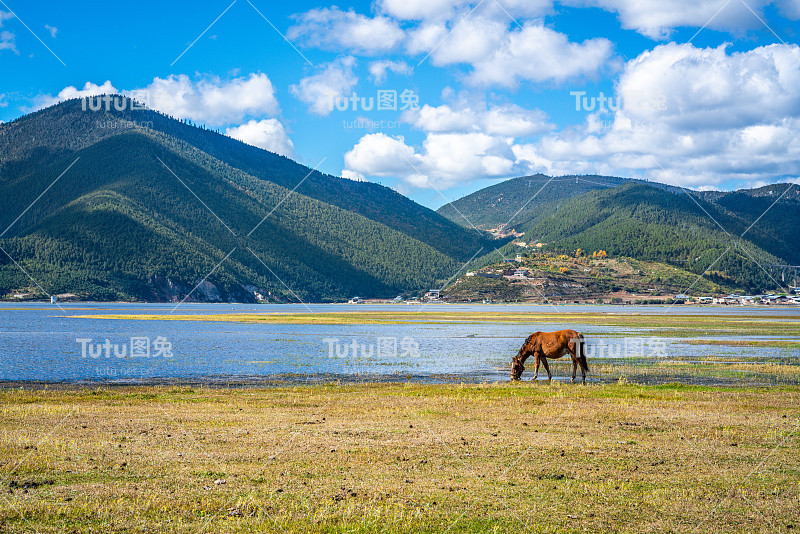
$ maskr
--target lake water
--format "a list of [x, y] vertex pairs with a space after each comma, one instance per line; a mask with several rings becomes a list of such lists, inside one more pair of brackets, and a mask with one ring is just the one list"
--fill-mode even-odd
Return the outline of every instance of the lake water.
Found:
[[[485, 381], [508, 380], [510, 359], [530, 332], [572, 328], [587, 335], [590, 360], [625, 361], [619, 351], [625, 339], [640, 338], [643, 344], [636, 348], [647, 358], [684, 357], [735, 359], [743, 354], [786, 361], [797, 359], [797, 350], [777, 347], [751, 349], [714, 345], [685, 345], [682, 340], [667, 338], [651, 346], [648, 330], [584, 324], [578, 322], [525, 324], [512, 321], [515, 312], [554, 312], [548, 305], [431, 305], [420, 311], [422, 321], [425, 313], [448, 311], [498, 312], [509, 313], [509, 324], [316, 325], [248, 324], [215, 322], [112, 320], [76, 318], [70, 316], [106, 314], [166, 314], [175, 307], [167, 304], [64, 303], [65, 313], [52, 304], [2, 303], [0, 307], [0, 379], [6, 386], [18, 383], [157, 383], [252, 384], [278, 382], [389, 380], [444, 381]], [[800, 321], [800, 308], [690, 307], [659, 307], [557, 306], [557, 312], [603, 312], [655, 314], [742, 315], [780, 315], [791, 321]], [[291, 313], [309, 311], [303, 305], [183, 304], [176, 313], [185, 314], [268, 312]], [[308, 305], [314, 313], [353, 311], [413, 311], [421, 306], [385, 305]], [[607, 353], [598, 350], [599, 345], [617, 343], [617, 354], [610, 346]], [[560, 378], [572, 368], [559, 367]], [[593, 380], [604, 379], [594, 374]]]

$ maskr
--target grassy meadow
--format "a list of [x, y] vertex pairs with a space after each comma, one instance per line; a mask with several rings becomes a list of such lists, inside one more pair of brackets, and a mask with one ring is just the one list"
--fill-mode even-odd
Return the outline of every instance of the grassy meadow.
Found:
[[791, 532], [800, 529], [800, 386], [721, 388], [680, 385], [646, 386], [620, 383], [588, 386], [524, 382], [483, 385], [372, 384], [242, 389], [151, 387], [0, 391], [0, 481], [0, 532], [342, 532]]

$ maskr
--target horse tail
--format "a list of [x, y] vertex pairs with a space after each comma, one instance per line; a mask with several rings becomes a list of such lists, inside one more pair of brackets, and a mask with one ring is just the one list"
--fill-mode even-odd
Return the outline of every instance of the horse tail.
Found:
[[580, 365], [583, 371], [587, 373], [589, 372], [589, 369], [585, 353], [585, 342], [583, 334], [579, 334], [580, 344], [579, 342], [580, 348], [580, 355], [578, 359]]

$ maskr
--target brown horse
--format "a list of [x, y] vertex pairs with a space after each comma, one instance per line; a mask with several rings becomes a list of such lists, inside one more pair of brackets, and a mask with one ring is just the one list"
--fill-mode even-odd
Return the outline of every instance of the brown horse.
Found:
[[573, 363], [572, 381], [575, 382], [577, 366], [580, 365], [582, 373], [582, 381], [585, 385], [586, 373], [589, 371], [584, 349], [584, 339], [583, 335], [573, 330], [561, 330], [554, 332], [536, 332], [528, 337], [516, 356], [512, 360], [512, 371], [511, 375], [513, 380], [519, 380], [525, 368], [524, 363], [531, 354], [535, 359], [535, 369], [534, 380], [538, 378], [539, 363], [542, 363], [548, 375], [548, 380], [553, 379], [546, 358], [557, 359], [569, 353]]

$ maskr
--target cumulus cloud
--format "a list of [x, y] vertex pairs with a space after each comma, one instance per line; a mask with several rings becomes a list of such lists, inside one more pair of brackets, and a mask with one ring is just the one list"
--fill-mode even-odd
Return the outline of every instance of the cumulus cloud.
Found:
[[[796, 90], [800, 81], [800, 48], [796, 45], [771, 45], [728, 55], [726, 46], [715, 48], [697, 48], [689, 44], [680, 45], [672, 43], [647, 51], [627, 63], [617, 85], [617, 93], [623, 95], [621, 109], [608, 113], [592, 112], [583, 127], [546, 136], [529, 149], [530, 160], [564, 162], [571, 159], [576, 167], [604, 173], [645, 176], [661, 181], [693, 186], [711, 186], [734, 180], [746, 185], [800, 173], [800, 96]], [[647, 102], [659, 101], [665, 105], [625, 105], [624, 95], [656, 95]]]
[[442, 18], [451, 18], [456, 8], [470, 4], [469, 0], [380, 0], [379, 5], [380, 11], [402, 20], [420, 20]]
[[149, 107], [181, 119], [187, 118], [213, 126], [217, 126], [240, 122], [248, 117], [275, 115], [279, 109], [273, 85], [266, 74], [252, 74], [246, 77], [238, 77], [228, 80], [223, 80], [217, 77], [205, 78], [194, 81], [186, 75], [171, 75], [166, 78], [155, 77], [149, 85], [132, 91], [119, 90], [108, 80], [101, 85], [86, 82], [81, 90], [72, 85], [62, 89], [56, 96], [48, 95], [40, 97], [36, 100], [36, 108], [46, 107], [68, 99], [114, 93], [125, 94], [141, 98], [141, 91], [149, 96]]
[[276, 153], [289, 156], [293, 154], [293, 145], [281, 123], [274, 117], [280, 110], [272, 83], [266, 75], [253, 73], [247, 76], [224, 80], [216, 77], [204, 78], [194, 81], [185, 75], [172, 75], [166, 78], [156, 78], [147, 86], [131, 90], [119, 90], [108, 80], [100, 85], [87, 81], [81, 89], [74, 86], [65, 87], [55, 96], [47, 95], [36, 98], [34, 110], [49, 106], [65, 100], [105, 94], [124, 94], [142, 100], [142, 93], [149, 95], [149, 107], [180, 119], [188, 119], [214, 126], [228, 126], [224, 132], [231, 137]]
[[499, 45], [493, 48], [489, 54], [472, 62], [473, 68], [470, 78], [473, 83], [484, 85], [494, 84], [503, 86], [512, 87], [522, 80], [541, 82], [549, 80], [560, 81], [580, 76], [594, 76], [600, 71], [611, 57], [612, 43], [606, 39], [600, 38], [589, 39], [581, 43], [570, 42], [566, 35], [534, 22], [526, 22], [522, 29], [510, 31], [503, 38]]
[[18, 55], [19, 53], [16, 47], [15, 38], [15, 34], [11, 32], [7, 31], [2, 31], [0, 34], [0, 50], [10, 50]]
[[611, 42], [602, 38], [589, 39], [579, 43], [570, 41], [568, 36], [545, 26], [539, 21], [529, 20], [522, 22], [521, 26], [511, 22], [504, 12], [489, 11], [480, 15], [476, 13], [457, 22], [437, 21], [427, 21], [408, 31], [406, 50], [411, 55], [424, 54], [433, 65], [440, 66], [462, 64], [470, 66], [471, 70], [467, 80], [475, 85], [515, 87], [521, 81], [541, 82], [546, 81], [563, 81], [574, 77], [596, 75], [610, 59], [613, 47]]
[[445, 189], [480, 177], [495, 176], [506, 176], [512, 173], [515, 165], [515, 159], [510, 146], [510, 141], [480, 133], [440, 133], [427, 135], [420, 152], [406, 144], [403, 136], [392, 137], [382, 133], [366, 134], [344, 157], [345, 169], [342, 173], [351, 176], [397, 177], [412, 187]]
[[699, 48], [689, 44], [669, 43], [644, 52], [625, 64], [615, 87], [615, 102], [602, 110], [595, 105], [583, 124], [554, 131], [541, 111], [523, 109], [509, 104], [488, 106], [462, 101], [406, 112], [402, 118], [427, 135], [419, 146], [409, 145], [404, 138], [375, 134], [365, 135], [345, 157], [346, 170], [364, 176], [393, 176], [414, 187], [447, 187], [476, 178], [538, 172], [553, 174], [594, 173], [641, 177], [691, 187], [719, 187], [725, 184], [750, 186], [800, 174], [800, 82], [800, 46], [776, 44], [734, 53], [725, 45], [714, 48]]
[[800, 3], [796, 0], [781, 0], [777, 2], [780, 13], [784, 16], [790, 19], [795, 20], [800, 19]]
[[540, 17], [552, 10], [552, 0], [503, 0], [502, 9], [494, 2], [480, 2], [476, 0], [379, 0], [378, 5], [379, 11], [401, 20], [425, 21], [438, 20], [450, 20], [462, 18], [478, 7], [484, 6], [488, 10], [505, 11], [513, 17], [521, 16]]
[[86, 82], [81, 90], [74, 86], [68, 86], [61, 90], [56, 96], [48, 95], [43, 95], [36, 98], [34, 107], [31, 111], [51, 106], [65, 100], [106, 94], [121, 93], [118, 89], [113, 86], [109, 79], [102, 84], [98, 85], [91, 82]]
[[142, 89], [149, 91], [151, 107], [173, 116], [181, 118], [188, 118], [214, 126], [224, 125], [240, 121], [247, 117], [254, 116], [274, 115], [279, 109], [273, 85], [266, 74], [252, 74], [247, 77], [238, 77], [227, 81], [216, 77], [204, 79], [194, 82], [186, 75], [171, 75], [165, 78], [155, 78], [151, 84]]
[[406, 187], [430, 188], [435, 187], [441, 189], [487, 177], [503, 177], [526, 172], [530, 165], [515, 154], [515, 139], [543, 134], [553, 129], [545, 113], [539, 110], [529, 110], [513, 104], [497, 104], [489, 105], [463, 95], [455, 99], [452, 91], [445, 91], [444, 96], [453, 102], [437, 106], [424, 105], [421, 109], [405, 111], [400, 119], [426, 134], [419, 148], [407, 144], [404, 137], [376, 133], [365, 135], [345, 156], [344, 175], [361, 177], [395, 177], [401, 179]]
[[376, 85], [380, 85], [386, 80], [387, 72], [390, 71], [396, 74], [405, 75], [409, 75], [413, 72], [413, 68], [403, 61], [379, 60], [370, 63], [368, 67], [371, 79]]
[[553, 126], [547, 122], [547, 115], [540, 110], [528, 110], [513, 104], [494, 105], [489, 107], [467, 104], [462, 104], [458, 107], [445, 104], [440, 106], [433, 106], [425, 105], [418, 110], [406, 112], [402, 118], [411, 123], [420, 130], [439, 133], [446, 132], [479, 132], [497, 136], [520, 137], [543, 133], [552, 130]]
[[[578, 76], [594, 75], [611, 56], [611, 43], [605, 39], [597, 38], [578, 43], [571, 42], [567, 35], [543, 26], [541, 20], [531, 20], [552, 11], [552, 2], [548, 0], [506, 0], [502, 3], [453, 0], [383, 0], [375, 6], [377, 14], [368, 16], [332, 7], [312, 10], [297, 16], [297, 24], [289, 30], [288, 36], [308, 46], [362, 55], [384, 53], [401, 48], [409, 55], [420, 56], [438, 66], [464, 64], [472, 67], [471, 81], [475, 84], [513, 86], [522, 80], [537, 81], [551, 80], [559, 81]], [[371, 77], [379, 84], [391, 63], [376, 62]], [[402, 28], [396, 20], [409, 21]]]
[[286, 133], [284, 127], [277, 119], [272, 118], [258, 121], [252, 120], [242, 125], [225, 129], [225, 135], [244, 142], [251, 145], [256, 146], [287, 157], [292, 156], [294, 149], [293, 144]]
[[287, 30], [287, 39], [296, 40], [304, 45], [330, 50], [346, 50], [354, 53], [367, 55], [391, 51], [404, 37], [403, 31], [395, 21], [383, 16], [369, 17], [351, 11], [343, 11], [335, 7], [314, 9], [295, 16], [296, 24]]
[[52, 38], [56, 38], [56, 35], [58, 31], [58, 28], [56, 27], [45, 24], [45, 29], [47, 29], [50, 34]]
[[473, 13], [456, 21], [441, 20], [425, 21], [407, 31], [405, 49], [408, 54], [421, 56], [437, 67], [462, 64], [472, 68], [467, 80], [476, 85], [514, 87], [521, 81], [560, 81], [581, 76], [592, 76], [598, 73], [610, 59], [613, 47], [609, 40], [601, 38], [588, 39], [581, 43], [571, 42], [567, 35], [546, 27], [539, 21], [527, 20], [520, 26], [510, 20], [505, 12], [494, 9], [481, 14]]
[[[0, 34], [0, 51], [5, 50], [10, 50], [16, 54], [19, 54], [15, 42], [15, 34], [9, 31], [2, 31]], [[0, 10], [0, 27], [2, 27], [4, 21], [15, 17], [12, 13]]]
[[777, 4], [783, 15], [795, 19], [800, 15], [800, 6], [796, 0], [748, 0], [747, 5], [742, 1], [722, 2], [699, 2], [695, 0], [564, 0], [568, 4], [581, 7], [596, 7], [612, 12], [616, 12], [623, 27], [634, 30], [653, 39], [666, 39], [676, 27], [704, 27], [718, 30], [737, 31], [761, 28], [763, 25], [748, 7], [752, 8], [763, 20], [763, 8], [770, 4]]
[[328, 115], [333, 109], [333, 105], [337, 97], [348, 96], [358, 81], [357, 77], [353, 71], [356, 64], [355, 58], [349, 56], [341, 58], [322, 66], [321, 72], [301, 79], [299, 83], [291, 86], [290, 91], [296, 98], [309, 105], [309, 109], [314, 113], [320, 115]]

